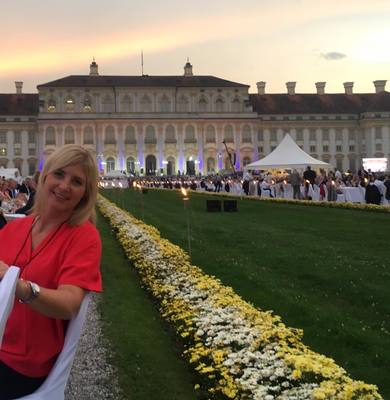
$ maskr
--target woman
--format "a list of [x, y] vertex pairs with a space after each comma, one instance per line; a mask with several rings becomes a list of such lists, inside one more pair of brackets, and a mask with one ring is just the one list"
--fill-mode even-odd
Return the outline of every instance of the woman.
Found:
[[16, 289], [16, 302], [7, 323], [0, 355], [0, 400], [13, 399], [34, 392], [45, 380], [63, 346], [67, 322], [76, 314], [87, 291], [101, 291], [100, 259], [101, 253], [101, 244], [99, 235], [94, 225], [98, 174], [95, 161], [88, 151], [77, 145], [68, 145], [60, 148], [47, 159], [39, 180], [35, 201], [31, 216], [7, 224], [0, 232], [0, 280], [10, 265], [17, 265], [21, 270]]

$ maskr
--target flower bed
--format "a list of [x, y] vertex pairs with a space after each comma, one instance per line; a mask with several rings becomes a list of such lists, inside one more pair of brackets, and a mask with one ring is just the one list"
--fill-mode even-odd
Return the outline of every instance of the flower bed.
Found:
[[140, 222], [99, 195], [99, 206], [102, 213], [109, 219], [126, 254], [136, 267], [143, 283], [159, 303], [161, 315], [173, 325], [185, 344], [184, 355], [201, 377], [195, 389], [207, 392], [207, 398], [220, 399], [287, 399], [291, 400], [320, 399], [382, 399], [375, 386], [352, 380], [333, 360], [312, 351], [301, 342], [302, 331], [284, 326], [279, 317], [269, 312], [260, 310], [244, 301], [230, 288], [225, 286], [216, 278], [205, 274], [198, 267], [191, 265], [187, 254], [180, 248], [161, 238], [157, 230]]

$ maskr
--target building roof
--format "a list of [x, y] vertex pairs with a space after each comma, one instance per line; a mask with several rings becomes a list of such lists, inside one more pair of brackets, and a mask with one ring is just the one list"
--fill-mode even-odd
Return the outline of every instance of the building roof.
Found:
[[38, 115], [39, 109], [39, 99], [38, 94], [0, 94], [0, 115]]
[[211, 76], [151, 76], [147, 75], [137, 76], [117, 76], [101, 75], [97, 76], [85, 75], [71, 75], [60, 79], [39, 85], [37, 89], [48, 87], [236, 87], [248, 88], [250, 86], [222, 79], [217, 77]]
[[350, 95], [344, 94], [325, 94], [321, 95], [315, 94], [297, 94], [293, 95], [285, 94], [250, 94], [250, 101], [253, 107], [253, 110], [259, 114], [355, 114], [370, 111], [390, 111], [390, 92], [380, 92], [382, 93], [364, 94], [354, 94]]

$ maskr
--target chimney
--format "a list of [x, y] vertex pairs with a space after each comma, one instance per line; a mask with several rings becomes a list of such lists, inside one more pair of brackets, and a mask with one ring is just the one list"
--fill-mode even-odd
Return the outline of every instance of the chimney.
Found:
[[187, 57], [187, 62], [184, 67], [184, 76], [187, 77], [192, 77], [193, 75], [193, 67], [190, 63], [188, 58]]
[[296, 82], [286, 82], [286, 84], [287, 90], [289, 95], [295, 95], [295, 90]]
[[98, 65], [95, 61], [95, 59], [93, 59], [92, 63], [90, 65], [90, 71], [89, 75], [92, 76], [97, 76], [99, 75], [98, 70]]
[[22, 92], [23, 82], [21, 81], [15, 81], [16, 93], [18, 94], [22, 94]]
[[266, 82], [262, 81], [256, 83], [258, 92], [259, 95], [263, 95], [265, 94], [265, 90]]
[[376, 93], [384, 92], [387, 80], [377, 80], [373, 82], [375, 86]]
[[315, 85], [317, 90], [317, 94], [320, 95], [324, 95], [325, 93], [325, 88], [326, 82], [316, 82]]
[[345, 94], [350, 95], [354, 94], [353, 93], [353, 88], [354, 82], [344, 82], [344, 84]]

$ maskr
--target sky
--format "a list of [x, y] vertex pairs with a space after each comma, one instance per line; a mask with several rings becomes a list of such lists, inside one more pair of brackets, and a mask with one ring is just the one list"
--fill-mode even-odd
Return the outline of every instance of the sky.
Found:
[[287, 81], [296, 81], [296, 93], [315, 93], [315, 82], [326, 82], [325, 91], [329, 93], [344, 93], [343, 82], [354, 82], [354, 93], [374, 93], [374, 80], [389, 80], [386, 89], [390, 92], [390, 0], [156, 0], [143, 1], [137, 0], [69, 0], [62, 2], [43, 0], [36, 2], [29, 0], [3, 0], [0, 10], [0, 93], [11, 93], [15, 91], [14, 81], [24, 81], [23, 93], [35, 93], [37, 85], [70, 75], [88, 75], [90, 62], [95, 57], [101, 75], [141, 75], [141, 51], [143, 51], [144, 73], [151, 75], [182, 75], [184, 65], [189, 57], [195, 75], [212, 75], [232, 81], [250, 85], [250, 93], [256, 93], [256, 81], [266, 81], [266, 93], [285, 93]]

